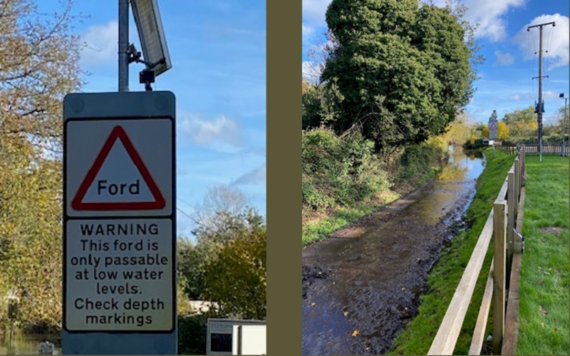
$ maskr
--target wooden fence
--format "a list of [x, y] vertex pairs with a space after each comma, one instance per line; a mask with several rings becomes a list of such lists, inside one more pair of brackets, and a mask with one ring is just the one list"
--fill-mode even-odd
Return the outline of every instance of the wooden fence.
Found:
[[[525, 154], [539, 154], [538, 144], [526, 144], [524, 145], [519, 145], [518, 147], [510, 146], [495, 146], [496, 149], [508, 154], [517, 154], [520, 149], [524, 148]], [[543, 151], [543, 155], [561, 155], [562, 147], [562, 144], [556, 145], [542, 145]], [[565, 145], [564, 150], [565, 148], [565, 156], [568, 156], [570, 151], [568, 145]]]
[[[522, 226], [522, 215], [519, 211], [520, 203], [519, 198], [525, 177], [525, 149], [521, 147], [495, 202], [465, 270], [434, 340], [427, 355], [452, 355], [484, 261], [492, 236], [494, 235], [494, 253], [481, 306], [470, 346], [469, 355], [480, 355], [485, 336], [485, 329], [490, 308], [491, 300], [493, 300], [493, 348], [494, 354], [501, 354], [501, 347], [507, 344], [503, 345], [503, 339], [505, 335], [505, 305], [509, 273], [511, 269], [513, 258], [520, 264], [520, 256], [523, 246], [523, 242], [515, 230], [520, 231]], [[510, 303], [511, 297], [517, 298], [512, 304], [516, 306], [515, 314], [518, 313], [518, 271], [513, 271], [517, 281], [509, 286], [517, 289], [508, 299]], [[512, 332], [508, 343], [510, 348], [507, 354], [512, 354], [512, 344], [516, 345], [516, 331], [513, 339]], [[506, 325], [511, 330], [517, 325]], [[517, 215], [521, 216], [517, 222]], [[512, 317], [508, 320], [517, 320]]]

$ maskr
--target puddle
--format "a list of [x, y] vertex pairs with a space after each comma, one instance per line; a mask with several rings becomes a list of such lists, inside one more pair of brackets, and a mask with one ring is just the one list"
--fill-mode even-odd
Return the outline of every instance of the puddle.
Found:
[[[303, 354], [323, 355], [353, 354], [358, 355], [386, 353], [395, 336], [413, 318], [417, 311], [419, 294], [424, 286], [429, 271], [437, 260], [442, 249], [460, 229], [467, 228], [463, 216], [475, 193], [475, 184], [484, 167], [483, 155], [466, 155], [461, 148], [456, 149], [450, 148], [450, 162], [439, 172], [434, 180], [417, 191], [392, 204], [373, 216], [365, 218], [367, 231], [346, 239], [341, 231], [321, 242], [303, 249]], [[326, 278], [314, 278], [315, 271], [326, 271]]]

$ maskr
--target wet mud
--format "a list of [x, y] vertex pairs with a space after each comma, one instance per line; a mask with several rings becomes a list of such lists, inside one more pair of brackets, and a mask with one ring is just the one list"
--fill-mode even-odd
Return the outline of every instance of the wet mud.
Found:
[[321, 242], [307, 247], [302, 252], [303, 309], [302, 346], [303, 354], [320, 355], [351, 354], [355, 355], [382, 354], [389, 349], [395, 337], [417, 313], [419, 299], [429, 272], [438, 259], [441, 251], [459, 231], [468, 228], [470, 224], [463, 216], [474, 195], [476, 179], [483, 169], [483, 161], [479, 158], [468, 158], [460, 151], [452, 155], [451, 161], [433, 181], [383, 209], [338, 232]]

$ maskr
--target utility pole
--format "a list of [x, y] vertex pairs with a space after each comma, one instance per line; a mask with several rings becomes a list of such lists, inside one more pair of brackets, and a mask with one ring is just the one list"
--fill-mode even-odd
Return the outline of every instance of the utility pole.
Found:
[[129, 91], [129, 56], [128, 52], [129, 48], [129, 0], [119, 0], [118, 3], [119, 7], [118, 8], [118, 86], [119, 92], [124, 92]]
[[528, 32], [530, 29], [538, 26], [540, 30], [539, 53], [539, 96], [538, 105], [536, 110], [538, 117], [538, 127], [539, 145], [540, 161], [542, 161], [542, 123], [543, 119], [542, 115], [544, 111], [544, 106], [542, 98], [542, 41], [543, 27], [551, 24], [555, 27], [555, 22], [551, 22], [542, 24], [530, 26], [527, 29]]

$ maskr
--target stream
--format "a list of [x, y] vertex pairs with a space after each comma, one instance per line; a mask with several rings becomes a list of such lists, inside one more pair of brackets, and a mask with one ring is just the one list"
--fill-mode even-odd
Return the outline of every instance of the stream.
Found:
[[395, 337], [416, 314], [421, 294], [429, 272], [438, 259], [442, 249], [449, 244], [458, 231], [469, 228], [464, 215], [475, 193], [476, 180], [484, 169], [485, 162], [482, 154], [465, 154], [462, 149], [451, 146], [449, 161], [431, 182], [377, 212], [335, 233], [331, 237], [303, 249], [302, 254], [303, 273], [302, 330], [302, 354], [317, 355], [329, 355], [350, 354], [354, 355], [383, 354], [389, 349]]
[[16, 334], [12, 339], [7, 335], [0, 335], [0, 355], [39, 355], [39, 347], [42, 342], [48, 341], [54, 343], [54, 355], [62, 355], [61, 346], [59, 346], [59, 335], [49, 334], [43, 335], [41, 334], [27, 335]]

